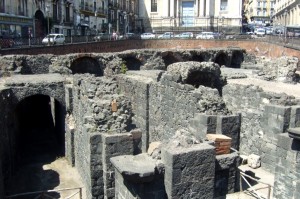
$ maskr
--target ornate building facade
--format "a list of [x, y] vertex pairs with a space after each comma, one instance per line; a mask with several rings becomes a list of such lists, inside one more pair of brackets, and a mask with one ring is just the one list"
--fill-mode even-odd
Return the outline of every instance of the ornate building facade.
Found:
[[276, 0], [276, 3], [274, 16], [274, 20], [277, 25], [300, 26], [300, 0]]
[[215, 31], [220, 29], [230, 31], [239, 31], [241, 26], [242, 12], [242, 0], [145, 0], [140, 2], [139, 11], [139, 15], [143, 22], [144, 28], [147, 31], [163, 31], [168, 29], [172, 30], [188, 30], [186, 29], [195, 30], [210, 30]]
[[138, 11], [138, 6], [139, 2], [136, 0], [0, 0], [0, 26], [1, 36], [14, 38], [19, 37], [43, 37], [49, 33], [61, 33], [66, 36], [81, 35], [93, 35], [99, 32], [107, 32], [118, 31], [122, 33], [134, 31], [136, 32], [137, 26], [136, 24]]

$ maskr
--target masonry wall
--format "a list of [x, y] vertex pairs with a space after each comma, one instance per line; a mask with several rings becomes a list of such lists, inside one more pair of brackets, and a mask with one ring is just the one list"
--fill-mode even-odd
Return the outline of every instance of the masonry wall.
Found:
[[[206, 87], [206, 88], [200, 87], [196, 90], [192, 85], [176, 83], [176, 82], [172, 80], [172, 75], [164, 74], [160, 82], [151, 85], [150, 90], [151, 95], [149, 101], [150, 106], [149, 113], [150, 122], [149, 129], [149, 138], [150, 142], [170, 139], [179, 128], [189, 129], [190, 124], [197, 113], [212, 114], [214, 113], [206, 113], [211, 111], [222, 114], [225, 107], [221, 98], [217, 90]], [[203, 137], [199, 139], [205, 138]]]
[[290, 138], [287, 133], [283, 133], [278, 136], [278, 141], [277, 145], [278, 145], [277, 151], [278, 161], [276, 165], [275, 172], [274, 188], [273, 199], [281, 199], [286, 198], [295, 199], [300, 198], [300, 164], [299, 160], [300, 150], [300, 141]]
[[122, 75], [118, 78], [118, 82], [119, 88], [121, 93], [125, 95], [130, 101], [131, 102], [134, 115], [132, 119], [133, 120], [133, 124], [141, 130], [142, 134], [142, 151], [145, 152], [147, 151], [149, 140], [149, 103], [150, 87], [152, 80], [148, 78], [143, 79], [131, 78], [127, 78], [124, 74], [122, 77]]
[[[78, 170], [84, 182], [87, 192], [87, 198], [111, 198], [111, 195], [108, 191], [112, 187], [108, 185], [111, 180], [107, 178], [108, 173], [106, 155], [110, 156], [105, 149], [106, 143], [102, 138], [102, 133], [117, 133], [121, 134], [129, 131], [128, 126], [131, 127], [132, 119], [131, 104], [124, 96], [118, 95], [117, 86], [116, 82], [112, 79], [104, 77], [96, 77], [89, 75], [83, 76], [75, 75], [73, 82], [73, 109], [72, 116], [76, 125], [74, 129], [74, 140], [75, 166]], [[112, 101], [116, 100], [116, 110], [112, 110]], [[105, 185], [109, 189], [107, 190], [103, 190]]]
[[297, 104], [299, 105], [299, 101], [284, 94], [280, 94], [265, 92], [260, 88], [253, 86], [247, 86], [231, 84], [225, 86], [223, 90], [223, 98], [229, 110], [237, 114], [241, 114], [240, 150], [241, 154], [249, 155], [253, 153], [261, 156], [262, 163], [262, 167], [272, 172], [274, 172], [277, 161], [277, 143], [279, 134], [285, 132], [288, 127], [290, 122], [292, 122], [290, 115], [291, 115], [291, 108], [295, 111], [294, 118], [300, 117], [296, 114]]

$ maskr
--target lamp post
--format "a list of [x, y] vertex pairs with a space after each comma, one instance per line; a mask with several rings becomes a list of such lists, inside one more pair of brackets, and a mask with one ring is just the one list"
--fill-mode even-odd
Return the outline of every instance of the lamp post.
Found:
[[121, 11], [117, 10], [117, 36], [119, 33], [119, 12]]
[[49, 38], [50, 31], [49, 16], [50, 11], [50, 7], [47, 3], [46, 7], [47, 17], [47, 26], [48, 40], [48, 45], [50, 45], [50, 36]]
[[287, 10], [284, 11], [285, 21], [285, 29], [284, 30], [285, 42], [286, 44], [287, 38], [287, 26], [286, 22], [287, 18]]
[[95, 11], [95, 23], [96, 35], [98, 35], [97, 21], [97, 16], [98, 14], [96, 9]]

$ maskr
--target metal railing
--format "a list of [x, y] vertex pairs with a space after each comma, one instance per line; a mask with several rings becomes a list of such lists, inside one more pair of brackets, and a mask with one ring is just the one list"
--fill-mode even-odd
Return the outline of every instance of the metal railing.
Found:
[[[259, 198], [259, 199], [263, 199], [266, 197], [264, 197], [256, 191], [263, 189], [268, 189], [268, 191], [266, 199], [270, 199], [271, 195], [271, 190], [273, 186], [267, 183], [266, 183], [254, 178], [253, 177], [246, 174], [242, 171], [240, 169], [240, 185], [241, 191], [243, 191], [242, 182], [242, 178], [250, 188], [251, 189], [247, 191], [251, 192], [249, 193]], [[262, 184], [267, 185], [264, 187], [254, 188], [249, 182], [247, 179], [248, 178]]]
[[15, 198], [19, 197], [24, 196], [34, 195], [35, 197], [33, 198], [40, 198], [44, 199], [48, 198], [53, 199], [57, 197], [53, 197], [48, 193], [60, 193], [64, 191], [67, 191], [74, 190], [74, 192], [68, 196], [65, 196], [64, 199], [70, 199], [76, 196], [78, 196], [77, 198], [79, 199], [83, 199], [82, 195], [82, 191], [83, 187], [78, 187], [74, 188], [66, 188], [50, 190], [39, 191], [31, 192], [22, 193], [6, 196], [5, 195], [5, 199]]

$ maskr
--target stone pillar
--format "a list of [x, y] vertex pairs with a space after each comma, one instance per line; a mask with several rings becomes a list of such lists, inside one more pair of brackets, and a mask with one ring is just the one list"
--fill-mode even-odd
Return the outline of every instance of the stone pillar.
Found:
[[277, 142], [278, 147], [277, 151], [278, 157], [277, 164], [275, 170], [274, 190], [273, 197], [275, 199], [279, 199], [288, 198], [293, 199], [300, 198], [300, 141], [290, 138], [287, 133], [283, 133], [278, 136], [278, 144]]
[[191, 147], [187, 148], [178, 147], [174, 148], [163, 148], [162, 153], [162, 160], [165, 166], [165, 187], [168, 198], [213, 198], [214, 194], [215, 163], [215, 148], [207, 143], [197, 144]]
[[241, 121], [240, 116], [234, 115], [230, 115], [232, 116], [218, 116], [217, 121], [217, 128], [216, 133], [222, 134], [232, 138], [232, 147], [238, 150], [239, 148], [240, 129]]
[[217, 117], [218, 116], [214, 115], [196, 114], [195, 116], [190, 122], [189, 130], [193, 133], [196, 138], [200, 140], [205, 138], [207, 133], [208, 134], [210, 133], [215, 135], [217, 123]]
[[267, 105], [264, 110], [262, 119], [261, 120], [261, 125], [264, 132], [267, 135], [268, 139], [275, 143], [277, 142], [277, 138], [278, 134], [286, 132], [289, 126], [291, 113], [291, 107], [282, 106], [274, 105]]
[[122, 155], [132, 155], [134, 150], [133, 140], [133, 136], [129, 133], [119, 134], [109, 134], [107, 133], [102, 135], [103, 146], [102, 151], [103, 176], [104, 186], [104, 198], [107, 199], [111, 199], [115, 197], [115, 175], [114, 168], [111, 162], [110, 163], [110, 158]]
[[175, 14], [174, 11], [175, 13], [174, 6], [174, 1], [176, 0], [170, 0], [170, 6], [169, 4], [170, 13], [171, 18], [172, 17], [176, 16], [173, 14]]
[[290, 125], [289, 127], [291, 128], [300, 127], [300, 106], [292, 106], [291, 109], [290, 121]]

